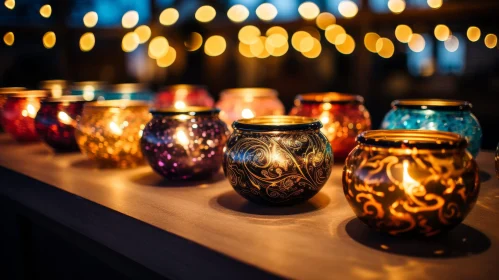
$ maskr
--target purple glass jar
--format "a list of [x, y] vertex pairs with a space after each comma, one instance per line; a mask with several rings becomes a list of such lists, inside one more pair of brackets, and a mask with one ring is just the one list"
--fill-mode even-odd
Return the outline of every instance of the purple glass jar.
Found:
[[77, 119], [79, 119], [81, 115], [85, 101], [82, 96], [63, 96], [59, 98], [49, 98], [42, 101], [41, 106], [35, 118], [35, 129], [42, 140], [56, 151], [61, 152], [80, 151], [75, 138], [75, 128]]
[[229, 135], [228, 127], [219, 117], [219, 110], [206, 107], [187, 107], [182, 109], [165, 109], [151, 110], [153, 118], [145, 127], [141, 141], [142, 152], [151, 166], [156, 172], [170, 180], [195, 179], [207, 179], [217, 172], [221, 167], [223, 156], [223, 148]]

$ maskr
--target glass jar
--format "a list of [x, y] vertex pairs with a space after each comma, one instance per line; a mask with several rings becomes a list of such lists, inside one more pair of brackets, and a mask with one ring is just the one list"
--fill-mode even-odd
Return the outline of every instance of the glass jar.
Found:
[[499, 180], [499, 142], [496, 148], [495, 161], [495, 163], [496, 175]]
[[153, 92], [145, 84], [135, 83], [125, 83], [123, 84], [118, 84], [112, 85], [110, 89], [99, 95], [97, 99], [100, 100], [121, 100], [123, 99], [128, 100], [149, 101], [153, 101]]
[[34, 119], [40, 107], [40, 101], [47, 96], [47, 92], [42, 90], [26, 90], [14, 95], [9, 95], [3, 107], [2, 118], [2, 125], [5, 131], [11, 135], [16, 141], [24, 142], [35, 141], [39, 139], [38, 135], [36, 132]]
[[[0, 120], [2, 115], [3, 107], [4, 105], [7, 100], [8, 96], [18, 94], [23, 91], [27, 89], [23, 87], [3, 87], [5, 88], [0, 88]], [[0, 132], [3, 129], [1, 125], [1, 120], [0, 123]]]
[[163, 88], [159, 93], [155, 95], [154, 107], [159, 108], [164, 108], [173, 107], [177, 109], [183, 109], [186, 107], [190, 106], [213, 107], [214, 101], [207, 90], [205, 86], [189, 85], [182, 84], [178, 85], [174, 85]]
[[118, 100], [113, 100], [109, 101], [102, 101], [85, 103], [81, 118], [78, 120], [75, 133], [77, 142], [82, 152], [97, 163], [101, 168], [114, 168], [112, 167], [125, 168], [134, 167], [144, 163], [144, 159], [140, 147], [140, 141], [145, 125], [151, 118], [149, 111], [149, 103], [140, 101]]
[[49, 98], [41, 101], [41, 106], [35, 118], [35, 125], [36, 131], [42, 140], [56, 151], [61, 152], [78, 151], [79, 149], [75, 137], [75, 131], [76, 121], [81, 115], [85, 101], [81, 96], [63, 96], [59, 98]]
[[50, 96], [57, 98], [62, 96], [68, 88], [69, 84], [69, 82], [65, 80], [46, 80], [40, 82], [40, 88], [44, 90], [47, 90], [50, 94]]
[[91, 101], [96, 100], [106, 92], [107, 88], [107, 83], [99, 81], [82, 81], [84, 82], [79, 82], [73, 83], [72, 87], [71, 88], [71, 95], [75, 95], [82, 96], [85, 101]]
[[465, 138], [455, 133], [418, 130], [374, 130], [361, 133], [357, 139], [358, 145], [347, 157], [343, 175], [343, 187], [345, 196], [358, 218], [372, 228], [393, 235], [418, 235], [431, 236], [452, 228], [461, 223], [475, 204], [480, 188], [480, 184], [477, 165], [470, 153], [466, 150], [467, 142]]
[[356, 136], [361, 132], [371, 129], [371, 122], [370, 115], [364, 105], [364, 100], [362, 96], [337, 93], [330, 93], [314, 93], [298, 95], [295, 100], [295, 106], [291, 109], [290, 115], [305, 116], [316, 118], [322, 122], [323, 126], [322, 131], [327, 137], [331, 144], [335, 158], [343, 160], [347, 157], [348, 153], [356, 146]]
[[165, 109], [151, 110], [153, 118], [145, 127], [141, 141], [142, 151], [154, 171], [170, 180], [205, 179], [218, 172], [222, 163], [223, 149], [229, 134], [226, 124], [219, 119], [219, 110], [206, 107], [187, 107], [183, 109]]
[[220, 99], [216, 105], [217, 108], [221, 109], [220, 118], [230, 126], [235, 120], [245, 118], [245, 119], [259, 116], [274, 115], [284, 115], [284, 107], [278, 98], [278, 92], [269, 88], [236, 88], [234, 89], [227, 89], [221, 92]]
[[466, 101], [430, 99], [408, 99], [406, 100], [395, 100], [392, 104], [392, 110], [388, 112], [383, 121], [382, 126], [383, 129], [414, 129], [433, 130], [453, 132], [457, 133], [465, 137], [469, 142], [468, 149], [475, 158], [480, 150], [482, 131], [479, 123], [475, 116], [471, 113], [472, 104]]
[[290, 116], [267, 116], [250, 119], [241, 119], [232, 124], [234, 131], [227, 142], [224, 154], [223, 166], [225, 175], [236, 192], [252, 202], [269, 205], [290, 205], [305, 202], [319, 192], [329, 178], [333, 164], [333, 157], [331, 147], [325, 135], [320, 132], [322, 125], [319, 120], [306, 117]]

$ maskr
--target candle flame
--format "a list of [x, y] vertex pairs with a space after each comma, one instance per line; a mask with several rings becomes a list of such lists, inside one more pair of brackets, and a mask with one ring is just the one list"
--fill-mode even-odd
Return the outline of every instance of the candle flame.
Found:
[[178, 130], [176, 133], [176, 137], [178, 141], [179, 141], [181, 145], [185, 146], [189, 144], [189, 140], [187, 136], [183, 130]]
[[53, 85], [52, 89], [51, 90], [52, 96], [58, 98], [62, 96], [62, 86], [60, 85]]
[[123, 131], [122, 130], [115, 122], [111, 121], [109, 125], [109, 127], [112, 133], [116, 134], [117, 135], [122, 135]]
[[408, 170], [409, 162], [405, 160], [403, 163], [403, 181], [404, 185], [409, 184], [418, 184], [418, 182], [411, 177], [408, 172]]
[[95, 89], [94, 87], [90, 85], [87, 85], [83, 87], [83, 99], [87, 100], [85, 101], [90, 101], [94, 99], [95, 95]]
[[26, 117], [35, 118], [37, 113], [37, 110], [34, 105], [30, 104], [28, 104], [26, 108], [27, 109], [22, 110], [22, 116]]
[[63, 123], [67, 125], [69, 125], [71, 124], [73, 120], [72, 119], [66, 112], [60, 111], [58, 114], [58, 119]]
[[246, 108], [242, 110], [242, 117], [246, 119], [253, 118], [255, 116], [251, 109]]
[[181, 101], [176, 101], [174, 105], [175, 108], [178, 109], [185, 109], [186, 107], [186, 106], [185, 102]]

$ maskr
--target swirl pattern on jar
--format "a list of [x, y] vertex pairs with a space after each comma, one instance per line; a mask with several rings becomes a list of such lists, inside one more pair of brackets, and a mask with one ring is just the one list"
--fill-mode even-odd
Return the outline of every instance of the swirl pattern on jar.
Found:
[[184, 109], [190, 106], [213, 107], [214, 101], [207, 90], [205, 86], [193, 85], [180, 84], [178, 85], [174, 85], [168, 86], [164, 88], [158, 93], [156, 95], [154, 99], [154, 107], [159, 108], [164, 108], [173, 107], [177, 109]]

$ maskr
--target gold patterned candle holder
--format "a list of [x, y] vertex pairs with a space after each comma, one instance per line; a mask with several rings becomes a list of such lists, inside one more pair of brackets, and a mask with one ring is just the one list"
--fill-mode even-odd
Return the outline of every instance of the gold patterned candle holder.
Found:
[[343, 183], [344, 193], [350, 205], [359, 219], [374, 229], [393, 235], [418, 235], [431, 236], [450, 229], [461, 223], [475, 204], [479, 192], [480, 184], [477, 165], [471, 154], [466, 150], [467, 142], [465, 138], [455, 133], [418, 130], [374, 130], [361, 133], [356, 140], [358, 144], [347, 158], [343, 174]]
[[81, 118], [79, 119], [75, 133], [77, 142], [83, 153], [96, 162], [101, 168], [128, 168], [137, 166], [145, 163], [140, 147], [140, 140], [145, 125], [151, 118], [149, 111], [149, 103], [140, 101], [118, 100], [100, 101], [87, 103], [84, 107]]
[[329, 178], [333, 164], [333, 159], [331, 147], [325, 135], [320, 132], [322, 125], [319, 120], [306, 117], [290, 116], [267, 116], [250, 119], [242, 119], [233, 123], [234, 131], [227, 142], [225, 149], [223, 166], [225, 175], [233, 187], [240, 195], [253, 202], [261, 204], [278, 206], [295, 204], [305, 202], [319, 192]]

